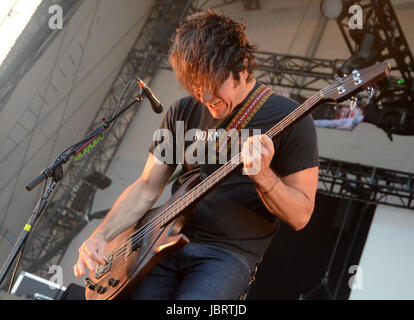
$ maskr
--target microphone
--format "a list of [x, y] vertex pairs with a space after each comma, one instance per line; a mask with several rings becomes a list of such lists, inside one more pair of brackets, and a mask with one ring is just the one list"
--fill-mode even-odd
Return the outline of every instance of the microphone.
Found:
[[162, 113], [163, 111], [163, 105], [154, 95], [150, 88], [146, 86], [146, 85], [141, 79], [136, 76], [135, 77], [140, 87], [141, 87], [144, 94], [148, 99], [150, 102], [152, 108], [155, 113]]

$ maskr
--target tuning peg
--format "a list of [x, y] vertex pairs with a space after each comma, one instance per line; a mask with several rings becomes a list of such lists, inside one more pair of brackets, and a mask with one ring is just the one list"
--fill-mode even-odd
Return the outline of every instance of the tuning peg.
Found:
[[350, 105], [349, 106], [351, 111], [354, 111], [357, 105], [358, 98], [356, 97], [351, 97], [350, 101]]
[[355, 69], [355, 70], [352, 71], [352, 75], [354, 82], [355, 85], [358, 85], [363, 82], [362, 81], [360, 78], [361, 75], [359, 71]]
[[375, 94], [376, 92], [374, 87], [367, 87], [366, 90], [369, 97], [370, 98], [372, 98]]

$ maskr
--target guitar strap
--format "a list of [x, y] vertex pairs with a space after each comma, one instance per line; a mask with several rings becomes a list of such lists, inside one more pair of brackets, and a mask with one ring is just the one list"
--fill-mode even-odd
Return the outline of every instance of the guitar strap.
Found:
[[[231, 149], [231, 139], [234, 135], [238, 135], [239, 138], [242, 130], [247, 126], [250, 121], [274, 92], [264, 84], [260, 84], [252, 94], [248, 98], [227, 126], [224, 133], [221, 134], [216, 144], [216, 163], [218, 163], [218, 155], [223, 152], [228, 153]], [[201, 165], [200, 172], [201, 179], [204, 179], [216, 169], [220, 166], [206, 164], [205, 165]], [[235, 140], [239, 142], [239, 139]]]
[[266, 101], [274, 92], [269, 88], [263, 84], [260, 84], [257, 88], [249, 97], [245, 102], [225, 129], [228, 134], [222, 134], [216, 144], [217, 148], [217, 152], [223, 152], [223, 151], [227, 143], [227, 151], [229, 151], [231, 147], [231, 140], [232, 134], [238, 134], [240, 137], [241, 130], [245, 128], [250, 121], [259, 110], [263, 106]]

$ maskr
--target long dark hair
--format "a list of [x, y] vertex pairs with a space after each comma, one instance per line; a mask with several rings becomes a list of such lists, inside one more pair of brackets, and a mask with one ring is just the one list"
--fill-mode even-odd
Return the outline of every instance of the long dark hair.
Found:
[[249, 75], [247, 81], [253, 80], [253, 73], [256, 67], [254, 52], [258, 49], [255, 45], [251, 45], [248, 41], [245, 34], [246, 22], [238, 24], [222, 13], [217, 13], [210, 10], [187, 17], [183, 22], [182, 21], [176, 31], [176, 36], [171, 47], [169, 57], [170, 63], [176, 75], [178, 80], [189, 93], [193, 94], [194, 87], [201, 87], [213, 94], [215, 89], [228, 78], [231, 71], [235, 80], [239, 80], [239, 72], [247, 69]]

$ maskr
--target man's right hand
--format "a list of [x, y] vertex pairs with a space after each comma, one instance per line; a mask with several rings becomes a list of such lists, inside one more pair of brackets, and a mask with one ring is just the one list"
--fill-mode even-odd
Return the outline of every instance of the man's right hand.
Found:
[[95, 272], [97, 263], [104, 265], [106, 264], [105, 250], [108, 243], [101, 236], [93, 235], [85, 241], [84, 241], [78, 251], [79, 253], [79, 257], [77, 262], [74, 267], [74, 274], [76, 278], [86, 275], [87, 268], [91, 271]]
[[143, 171], [139, 179], [128, 187], [117, 200], [114, 205], [98, 228], [92, 234], [81, 246], [78, 251], [79, 255], [78, 261], [74, 267], [74, 274], [77, 278], [86, 275], [87, 269], [95, 273], [97, 263], [105, 265], [107, 259], [105, 256], [106, 248], [109, 241], [133, 225], [154, 205], [162, 191], [166, 185], [176, 166], [161, 163], [150, 153]]

